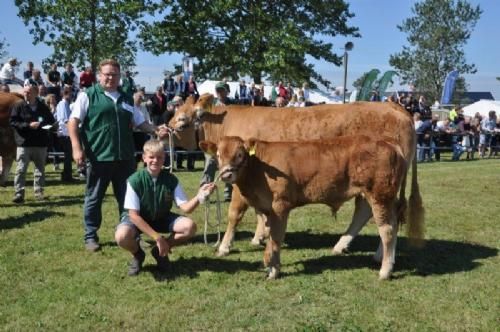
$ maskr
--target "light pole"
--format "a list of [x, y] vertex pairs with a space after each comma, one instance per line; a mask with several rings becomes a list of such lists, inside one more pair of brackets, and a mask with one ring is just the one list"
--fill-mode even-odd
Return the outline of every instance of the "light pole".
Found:
[[352, 42], [347, 42], [344, 47], [343, 62], [344, 72], [343, 91], [343, 102], [345, 105], [346, 99], [346, 92], [347, 76], [348, 56], [348, 51], [352, 50], [353, 46], [354, 46]]

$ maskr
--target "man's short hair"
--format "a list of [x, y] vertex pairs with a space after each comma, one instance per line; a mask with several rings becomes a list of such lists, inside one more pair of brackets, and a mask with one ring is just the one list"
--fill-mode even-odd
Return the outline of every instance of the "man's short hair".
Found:
[[164, 149], [165, 149], [163, 142], [159, 140], [154, 139], [150, 139], [144, 144], [143, 148], [143, 152], [146, 153], [150, 153], [155, 154], [160, 153], [164, 153]]
[[116, 68], [120, 71], [120, 65], [116, 60], [112, 59], [104, 59], [106, 60], [102, 60], [99, 64], [99, 69], [106, 65], [110, 65]]

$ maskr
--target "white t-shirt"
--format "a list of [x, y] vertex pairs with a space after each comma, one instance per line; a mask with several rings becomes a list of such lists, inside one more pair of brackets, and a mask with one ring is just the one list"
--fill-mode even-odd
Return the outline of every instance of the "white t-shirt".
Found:
[[0, 71], [0, 79], [8, 80], [12, 80], [15, 78], [15, 74], [14, 67], [9, 63], [5, 63], [2, 67]]
[[[87, 95], [84, 91], [78, 94], [78, 95], [73, 107], [72, 112], [70, 118], [76, 118], [83, 122], [86, 116], [89, 105], [89, 100]], [[122, 103], [122, 108], [127, 111], [133, 113], [133, 123], [134, 127], [141, 125], [145, 120], [141, 110], [126, 103]], [[104, 91], [104, 94], [112, 99], [115, 105], [120, 95], [119, 91], [111, 92]]]
[[[140, 200], [137, 194], [129, 183], [127, 180], [127, 186], [126, 193], [124, 201], [124, 209], [131, 209], [135, 210], [140, 211]], [[174, 201], [177, 206], [180, 206], [188, 201], [187, 196], [179, 182], [174, 190]], [[153, 178], [153, 181], [156, 181], [156, 178]]]

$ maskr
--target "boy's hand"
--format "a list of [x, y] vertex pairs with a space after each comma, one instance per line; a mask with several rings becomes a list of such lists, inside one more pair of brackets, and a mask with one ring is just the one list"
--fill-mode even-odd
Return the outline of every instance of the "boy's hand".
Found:
[[199, 190], [197, 196], [199, 203], [204, 203], [205, 201], [208, 197], [214, 190], [216, 186], [215, 183], [208, 183], [203, 185], [199, 188]]
[[170, 253], [170, 245], [169, 245], [167, 240], [162, 236], [160, 236], [156, 241], [159, 251], [159, 255], [163, 257]]

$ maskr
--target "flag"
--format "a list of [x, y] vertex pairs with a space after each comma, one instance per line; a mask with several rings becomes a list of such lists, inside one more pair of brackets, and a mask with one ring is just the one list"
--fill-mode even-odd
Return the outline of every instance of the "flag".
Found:
[[456, 80], [458, 78], [458, 74], [459, 74], [457, 70], [453, 70], [447, 74], [446, 78], [444, 82], [443, 91], [442, 89], [441, 105], [445, 105], [450, 104], [452, 96], [454, 91]]
[[375, 81], [377, 77], [380, 72], [378, 69], [372, 69], [366, 76], [363, 82], [359, 95], [357, 96], [357, 100], [360, 101], [368, 101], [370, 94], [370, 93], [373, 89], [373, 84]]
[[379, 81], [378, 88], [379, 95], [382, 97], [390, 83], [392, 84], [392, 77], [397, 74], [396, 72], [391, 70], [392, 71], [386, 71], [382, 77]]

